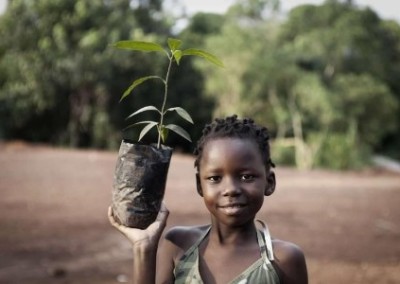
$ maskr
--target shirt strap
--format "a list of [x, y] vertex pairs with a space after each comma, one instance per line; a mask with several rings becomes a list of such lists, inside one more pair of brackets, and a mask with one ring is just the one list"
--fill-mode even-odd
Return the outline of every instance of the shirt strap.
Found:
[[209, 226], [209, 227], [191, 247], [184, 253], [180, 259], [180, 261], [184, 260], [186, 258], [196, 250], [200, 244], [206, 237], [210, 231], [211, 230], [211, 226]]
[[262, 237], [266, 246], [266, 248], [267, 256], [270, 261], [274, 261], [274, 257], [272, 243], [271, 236], [269, 230], [267, 226], [263, 221], [259, 220], [256, 221], [261, 225], [262, 229], [263, 236]]

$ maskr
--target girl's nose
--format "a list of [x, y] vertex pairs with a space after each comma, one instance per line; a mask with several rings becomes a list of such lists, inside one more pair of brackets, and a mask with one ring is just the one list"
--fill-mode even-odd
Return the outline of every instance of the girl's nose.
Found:
[[241, 194], [241, 190], [240, 185], [235, 179], [230, 178], [226, 178], [225, 181], [223, 195], [226, 196], [236, 196]]

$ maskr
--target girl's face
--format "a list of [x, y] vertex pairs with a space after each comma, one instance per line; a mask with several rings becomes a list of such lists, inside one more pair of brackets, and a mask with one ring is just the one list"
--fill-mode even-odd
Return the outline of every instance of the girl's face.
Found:
[[253, 221], [256, 214], [262, 206], [265, 193], [270, 194], [266, 190], [269, 188], [267, 178], [268, 173], [262, 159], [261, 154], [255, 142], [249, 139], [231, 138], [220, 138], [207, 142], [203, 150], [199, 171], [199, 180], [205, 204], [212, 215], [213, 219], [226, 225], [242, 225]]

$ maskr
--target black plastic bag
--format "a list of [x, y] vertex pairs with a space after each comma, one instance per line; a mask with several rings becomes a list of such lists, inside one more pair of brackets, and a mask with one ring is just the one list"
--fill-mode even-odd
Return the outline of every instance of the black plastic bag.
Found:
[[159, 149], [154, 145], [134, 144], [124, 140], [121, 144], [119, 151], [118, 158], [115, 170], [112, 197], [112, 206], [114, 218], [117, 222], [126, 226], [142, 229], [146, 228], [155, 220], [160, 209], [164, 194], [168, 171], [173, 148], [163, 146]]

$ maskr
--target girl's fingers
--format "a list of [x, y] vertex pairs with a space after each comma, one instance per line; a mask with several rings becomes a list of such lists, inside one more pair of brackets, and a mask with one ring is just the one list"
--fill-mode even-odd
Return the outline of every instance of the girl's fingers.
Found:
[[160, 236], [162, 232], [166, 225], [167, 219], [169, 214], [169, 210], [168, 210], [163, 202], [159, 211], [156, 220], [146, 229], [150, 232], [154, 232], [156, 235]]
[[112, 214], [112, 208], [110, 205], [108, 208], [108, 218], [112, 226], [113, 225], [115, 228], [116, 222]]
[[164, 201], [162, 201], [160, 211], [168, 211], [167, 207], [166, 206]]
[[113, 207], [109, 206], [108, 211], [108, 217], [109, 221], [113, 227], [114, 227], [121, 231], [123, 230], [123, 226], [117, 223], [114, 218], [112, 210], [112, 208]]
[[160, 210], [158, 213], [156, 220], [157, 221], [162, 221], [160, 222], [166, 221], [167, 217], [168, 219], [169, 211], [165, 205], [165, 204], [166, 203], [162, 202]]
[[169, 214], [169, 210], [168, 210], [165, 205], [162, 201], [161, 207], [156, 219], [147, 229], [143, 230], [142, 230], [131, 228], [126, 227], [118, 223], [115, 219], [113, 215], [112, 208], [113, 207], [109, 206], [108, 211], [108, 217], [110, 224], [126, 236], [133, 234], [131, 233], [135, 231], [137, 232], [134, 234], [139, 234], [139, 232], [141, 233], [145, 231], [151, 232], [153, 232], [149, 234], [154, 234], [154, 232], [157, 236], [159, 234], [155, 232], [161, 233], [164, 228], [165, 228], [167, 220]]

